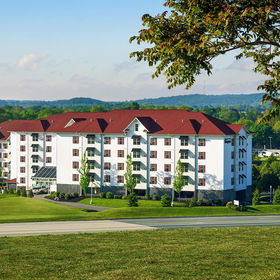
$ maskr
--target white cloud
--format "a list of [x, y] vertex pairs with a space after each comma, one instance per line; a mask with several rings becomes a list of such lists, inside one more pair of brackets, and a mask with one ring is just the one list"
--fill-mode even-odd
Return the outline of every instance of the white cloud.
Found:
[[237, 60], [235, 61], [226, 68], [227, 70], [231, 70], [248, 71], [252, 71], [255, 66], [256, 66], [253, 60], [249, 58], [245, 59], [243, 59]]
[[45, 55], [34, 53], [30, 53], [32, 54], [26, 54], [24, 55], [17, 61], [16, 66], [17, 68], [27, 70], [34, 71], [38, 69], [41, 63], [47, 56]]

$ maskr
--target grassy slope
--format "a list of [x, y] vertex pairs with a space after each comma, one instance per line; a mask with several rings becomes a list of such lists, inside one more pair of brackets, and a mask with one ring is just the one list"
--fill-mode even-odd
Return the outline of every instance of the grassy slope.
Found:
[[44, 236], [0, 238], [0, 279], [12, 280], [17, 279], [65, 279], [69, 280], [84, 279], [128, 280], [157, 279], [220, 280], [278, 280], [280, 273], [280, 262], [279, 255], [280, 245], [279, 240], [280, 228], [276, 227], [245, 228], [178, 229], [146, 231], [64, 235]]

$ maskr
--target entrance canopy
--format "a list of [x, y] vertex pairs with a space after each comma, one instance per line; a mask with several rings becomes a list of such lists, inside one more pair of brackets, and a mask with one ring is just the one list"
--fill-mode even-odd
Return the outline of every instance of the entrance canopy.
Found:
[[41, 167], [32, 178], [33, 180], [48, 179], [52, 179], [56, 180], [56, 167]]

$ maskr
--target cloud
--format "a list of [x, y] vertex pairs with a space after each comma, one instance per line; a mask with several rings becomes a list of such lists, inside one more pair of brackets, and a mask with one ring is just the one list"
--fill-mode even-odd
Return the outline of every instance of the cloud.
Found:
[[248, 71], [252, 71], [255, 66], [255, 64], [253, 60], [248, 58], [249, 59], [243, 59], [237, 60], [235, 61], [226, 68], [227, 70], [231, 70]]
[[128, 71], [135, 70], [133, 69], [139, 68], [139, 62], [134, 61], [132, 60], [128, 60], [130, 61], [125, 61], [114, 65], [114, 71], [120, 73], [118, 72]]
[[45, 55], [34, 53], [30, 53], [32, 54], [26, 54], [24, 55], [17, 61], [16, 66], [17, 68], [32, 71], [34, 71], [38, 69], [41, 63], [47, 56]]

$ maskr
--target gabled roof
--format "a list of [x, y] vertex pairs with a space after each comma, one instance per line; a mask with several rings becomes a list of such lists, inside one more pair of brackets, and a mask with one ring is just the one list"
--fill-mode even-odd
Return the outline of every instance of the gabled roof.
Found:
[[82, 112], [69, 112], [61, 114], [56, 114], [40, 120], [22, 120], [5, 122], [0, 124], [0, 140], [6, 139], [9, 135], [9, 131], [28, 132], [81, 133], [93, 133], [122, 134], [124, 130], [134, 119], [138, 119], [148, 131], [149, 133], [154, 134], [201, 135], [233, 135], [238, 133], [243, 126], [239, 125], [229, 124], [223, 121], [199, 112], [190, 112], [183, 110], [114, 110], [109, 112], [100, 112], [96, 113]]

